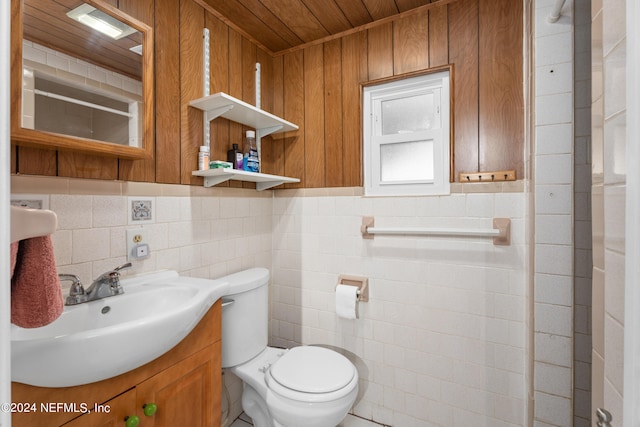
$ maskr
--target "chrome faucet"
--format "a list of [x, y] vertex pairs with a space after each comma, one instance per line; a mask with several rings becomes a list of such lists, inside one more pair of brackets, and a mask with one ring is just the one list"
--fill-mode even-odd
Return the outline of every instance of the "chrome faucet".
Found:
[[70, 289], [69, 294], [66, 299], [65, 305], [74, 305], [86, 302], [87, 298], [84, 288], [78, 276], [73, 274], [58, 274], [60, 280], [67, 280], [72, 282]]
[[70, 289], [69, 295], [66, 299], [66, 305], [74, 305], [109, 297], [121, 294], [125, 292], [120, 284], [120, 270], [131, 267], [132, 263], [126, 263], [102, 274], [94, 280], [92, 284], [85, 290], [77, 276], [73, 275], [67, 275], [63, 274], [59, 275], [61, 280], [70, 280], [73, 282]]

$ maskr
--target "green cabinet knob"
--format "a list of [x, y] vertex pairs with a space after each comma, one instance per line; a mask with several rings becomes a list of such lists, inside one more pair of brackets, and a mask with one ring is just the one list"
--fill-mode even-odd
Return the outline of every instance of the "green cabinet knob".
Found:
[[154, 403], [147, 403], [149, 404], [145, 404], [142, 406], [145, 416], [152, 416], [156, 413], [157, 409], [157, 405]]
[[134, 416], [129, 416], [125, 417], [124, 422], [125, 420], [125, 426], [128, 427], [137, 427], [140, 421], [138, 416], [132, 415]]

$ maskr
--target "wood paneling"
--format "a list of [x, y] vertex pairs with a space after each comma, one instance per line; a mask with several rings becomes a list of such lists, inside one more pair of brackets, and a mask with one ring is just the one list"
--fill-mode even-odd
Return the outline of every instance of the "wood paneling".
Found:
[[425, 10], [393, 23], [393, 32], [394, 75], [398, 75], [426, 69], [429, 68], [429, 19], [428, 11]]
[[174, 119], [181, 116], [180, 95], [180, 49], [179, 26], [180, 6], [179, 2], [155, 1], [156, 12], [155, 16], [156, 28], [166, 30], [156, 31], [155, 48], [156, 70], [163, 70], [155, 74], [156, 92], [156, 132], [155, 145], [156, 176], [155, 181], [163, 183], [179, 184], [181, 180], [180, 171], [180, 164], [181, 147], [177, 142], [180, 141], [180, 120]]
[[324, 59], [323, 63], [324, 71], [324, 153], [325, 168], [324, 172], [325, 180], [324, 185], [328, 187], [339, 187], [343, 185], [344, 177], [344, 166], [343, 162], [344, 156], [343, 141], [342, 70], [341, 66], [342, 50], [342, 41], [337, 39], [324, 44]]
[[[461, 172], [514, 169], [522, 176], [523, 166], [522, 31], [522, 6], [508, 0], [449, 0], [427, 6], [379, 24], [370, 24], [363, 14], [369, 14], [372, 3], [331, 0], [329, 8], [338, 7], [344, 15], [330, 32], [348, 23], [367, 21], [359, 31], [349, 30], [343, 35], [277, 54], [263, 48], [210, 8], [211, 0], [182, 0], [178, 3], [155, 0], [156, 68], [156, 151], [154, 160], [131, 162], [21, 147], [12, 152], [12, 170], [19, 173], [149, 181], [202, 185], [202, 178], [192, 177], [191, 172], [196, 169], [198, 148], [202, 143], [202, 112], [187, 106], [190, 101], [202, 96], [202, 29], [205, 25], [211, 32], [211, 93], [223, 91], [250, 103], [255, 103], [254, 69], [256, 60], [262, 64], [261, 96], [263, 108], [300, 126], [298, 131], [265, 137], [262, 146], [262, 167], [264, 172], [301, 178], [301, 182], [286, 187], [362, 186], [361, 85], [369, 81], [451, 65], [452, 70], [455, 177]], [[211, 159], [226, 159], [226, 152], [234, 142], [241, 147], [247, 127], [218, 118], [211, 125]], [[244, 9], [255, 6], [255, 0], [238, 0]], [[406, 10], [411, 0], [396, 3], [400, 11]], [[311, 10], [307, 0], [295, 0]], [[302, 23], [287, 36], [302, 30]], [[243, 183], [233, 182], [227, 185], [240, 187]]]
[[57, 175], [57, 151], [25, 147], [16, 147], [17, 153], [17, 167], [15, 171], [17, 173], [32, 175], [55, 176]]
[[368, 79], [373, 80], [388, 77], [393, 75], [394, 66], [393, 47], [393, 23], [386, 24], [377, 26], [367, 31], [367, 51]]
[[343, 95], [343, 148], [344, 152], [343, 167], [343, 186], [362, 186], [362, 160], [360, 83], [366, 80], [368, 75], [367, 60], [367, 40], [365, 32], [361, 32], [342, 38], [342, 58], [341, 56]]
[[304, 49], [304, 126], [305, 156], [304, 160], [305, 168], [305, 187], [323, 187], [325, 182], [325, 136], [324, 132], [325, 122], [324, 89], [323, 45], [317, 45]]
[[479, 119], [479, 171], [515, 169], [519, 177], [523, 177], [523, 123], [522, 48], [522, 39], [517, 37], [501, 37], [500, 34], [517, 34], [522, 32], [522, 20], [513, 19], [522, 15], [522, 3], [508, 0], [480, 0], [479, 5], [479, 90], [480, 112]]
[[436, 67], [445, 65], [449, 63], [448, 44], [448, 7], [437, 7], [429, 10], [429, 28], [428, 30], [429, 67]]
[[455, 175], [462, 171], [469, 172], [478, 171], [478, 123], [479, 117], [478, 94], [478, 17], [477, 0], [460, 0], [448, 6], [449, 26], [449, 60], [454, 66], [454, 75], [452, 80], [454, 84], [454, 106], [453, 110], [454, 130], [454, 151]]
[[[261, 168], [266, 173], [278, 175], [285, 175], [284, 165], [285, 134], [276, 134], [267, 138], [267, 141], [263, 142], [262, 147], [262, 161]], [[283, 94], [285, 85], [284, 78], [284, 57], [280, 56], [273, 59], [272, 64], [272, 84], [273, 92], [272, 96], [273, 100], [272, 113], [280, 117], [284, 117], [284, 96], [273, 96], [273, 94]]]
[[101, 157], [66, 151], [60, 151], [58, 154], [58, 176], [67, 177], [73, 177], [91, 179], [98, 179], [113, 180], [118, 179], [118, 158]]
[[[210, 44], [210, 93], [224, 92], [229, 94], [229, 27], [207, 12], [206, 17], [206, 26], [209, 30], [211, 43]], [[225, 119], [219, 119], [211, 122], [211, 137], [210, 146], [211, 150], [210, 157], [213, 160], [226, 160], [227, 152], [231, 146], [229, 143], [230, 122]]]
[[202, 184], [202, 178], [192, 176], [191, 172], [197, 169], [199, 146], [203, 145], [203, 116], [202, 112], [189, 107], [188, 103], [192, 100], [202, 97], [203, 93], [202, 72], [203, 67], [202, 52], [202, 36], [205, 15], [203, 9], [191, 0], [180, 0], [180, 77], [181, 135], [179, 143], [181, 148], [181, 184]]
[[[304, 135], [305, 137], [304, 86], [303, 51], [297, 51], [284, 56], [284, 86], [283, 90], [284, 106], [284, 118], [299, 126], [298, 131], [290, 132], [285, 135], [284, 146], [284, 170], [286, 176], [297, 177], [304, 183], [305, 145]], [[303, 184], [287, 184], [286, 187], [296, 187], [305, 186]]]

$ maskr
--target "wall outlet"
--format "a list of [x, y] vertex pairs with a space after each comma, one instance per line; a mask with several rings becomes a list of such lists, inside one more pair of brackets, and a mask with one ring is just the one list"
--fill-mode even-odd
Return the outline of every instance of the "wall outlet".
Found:
[[137, 228], [133, 229], [126, 230], [127, 248], [127, 260], [132, 261], [144, 259], [150, 256], [150, 248], [148, 243], [146, 230], [142, 228]]

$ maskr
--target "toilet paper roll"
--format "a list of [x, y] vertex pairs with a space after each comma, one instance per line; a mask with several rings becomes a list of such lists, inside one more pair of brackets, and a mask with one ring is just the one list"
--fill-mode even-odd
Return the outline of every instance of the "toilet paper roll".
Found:
[[337, 285], [335, 297], [336, 301], [336, 313], [339, 317], [347, 319], [357, 319], [357, 293], [358, 289], [356, 286], [342, 285]]

